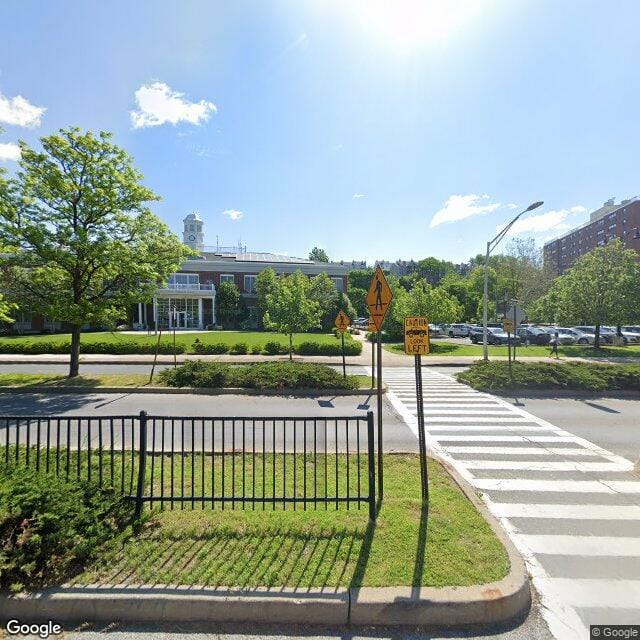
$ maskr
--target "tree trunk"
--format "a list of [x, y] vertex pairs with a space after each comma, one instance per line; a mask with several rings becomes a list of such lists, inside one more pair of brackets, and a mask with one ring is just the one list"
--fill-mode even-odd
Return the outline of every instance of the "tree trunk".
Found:
[[79, 376], [79, 361], [80, 349], [81, 325], [73, 325], [71, 332], [71, 342], [70, 363], [69, 378], [73, 378]]
[[595, 329], [595, 333], [594, 348], [599, 350], [600, 346], [600, 324], [596, 324]]
[[289, 336], [289, 353], [290, 361], [292, 361], [292, 333], [290, 333]]

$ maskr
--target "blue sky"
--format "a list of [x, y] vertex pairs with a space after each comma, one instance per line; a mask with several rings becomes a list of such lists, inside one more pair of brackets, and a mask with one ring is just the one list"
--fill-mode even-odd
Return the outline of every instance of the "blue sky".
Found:
[[603, 2], [587, 0], [387, 0], [294, 0], [131, 2], [5, 0], [0, 7], [0, 150], [1, 165], [15, 170], [15, 143], [19, 138], [36, 145], [38, 137], [70, 125], [115, 132], [116, 141], [132, 154], [148, 185], [163, 198], [153, 209], [178, 233], [184, 216], [195, 210], [204, 218], [207, 244], [231, 244], [240, 239], [251, 249], [305, 255], [314, 244], [325, 247], [332, 259], [417, 259], [430, 255], [460, 261], [478, 253], [500, 225], [534, 200], [546, 202], [515, 230], [542, 241], [586, 220], [589, 212], [610, 197], [624, 198], [637, 195], [640, 85], [638, 79], [640, 3], [634, 0]]

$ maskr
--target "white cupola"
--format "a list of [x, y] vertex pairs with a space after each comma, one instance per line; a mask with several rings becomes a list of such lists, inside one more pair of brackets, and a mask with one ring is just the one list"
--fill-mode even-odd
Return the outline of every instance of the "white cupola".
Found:
[[197, 213], [191, 213], [186, 216], [183, 221], [183, 243], [189, 247], [196, 250], [201, 251], [204, 249], [203, 221]]

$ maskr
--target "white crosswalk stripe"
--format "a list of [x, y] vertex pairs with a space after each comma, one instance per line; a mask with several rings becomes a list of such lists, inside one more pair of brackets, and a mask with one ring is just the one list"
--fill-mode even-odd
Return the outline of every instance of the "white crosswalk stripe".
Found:
[[[575, 640], [589, 636], [586, 619], [590, 610], [640, 609], [640, 579], [623, 580], [612, 570], [607, 573], [607, 562], [595, 562], [581, 570], [594, 574], [578, 578], [547, 571], [556, 558], [558, 562], [573, 558], [580, 565], [601, 557], [629, 558], [629, 564], [640, 556], [640, 539], [637, 535], [637, 525], [640, 521], [640, 481], [628, 472], [634, 470], [631, 462], [532, 415], [490, 394], [477, 392], [447, 375], [423, 369], [424, 410], [428, 444], [435, 453], [454, 466], [477, 490], [484, 492], [485, 502], [502, 523], [525, 558], [544, 605], [543, 611], [551, 630], [557, 638]], [[388, 398], [417, 435], [414, 369], [408, 367], [385, 369], [383, 377], [389, 389]]]

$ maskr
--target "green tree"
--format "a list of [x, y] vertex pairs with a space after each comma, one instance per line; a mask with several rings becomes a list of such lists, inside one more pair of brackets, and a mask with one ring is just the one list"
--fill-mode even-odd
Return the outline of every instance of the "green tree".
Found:
[[262, 326], [264, 315], [267, 310], [267, 306], [266, 299], [268, 294], [272, 292], [276, 284], [277, 276], [274, 270], [269, 267], [260, 272], [256, 278], [255, 287], [255, 291], [257, 295], [257, 302], [256, 309], [259, 322]]
[[216, 301], [217, 315], [222, 321], [223, 326], [229, 324], [234, 325], [240, 311], [241, 295], [239, 290], [235, 283], [227, 282], [223, 282], [218, 287], [216, 293]]
[[350, 271], [348, 275], [349, 283], [349, 289], [354, 288], [364, 289], [367, 292], [369, 288], [374, 275], [374, 269], [368, 268], [366, 269], [355, 269]]
[[312, 261], [318, 262], [329, 263], [329, 257], [324, 249], [318, 247], [314, 247], [309, 254], [309, 260], [314, 260]]
[[634, 250], [626, 249], [620, 240], [616, 239], [581, 256], [574, 265], [555, 281], [545, 300], [539, 303], [541, 309], [554, 312], [554, 319], [564, 324], [578, 323], [596, 326], [595, 348], [600, 348], [600, 327], [607, 324], [614, 325], [621, 325], [635, 320], [640, 303], [640, 266], [637, 262], [637, 255]]
[[393, 310], [393, 319], [399, 324], [404, 322], [404, 318], [408, 316], [426, 316], [431, 324], [448, 324], [458, 321], [463, 313], [463, 309], [458, 300], [441, 287], [434, 288], [425, 281], [420, 281], [406, 294], [401, 294]]
[[[4, 213], [7, 206], [11, 199], [11, 186], [9, 182], [6, 178], [6, 172], [4, 168], [0, 167], [0, 217]], [[7, 323], [12, 323], [13, 321], [9, 314], [16, 306], [5, 299], [4, 295], [0, 293], [0, 322]], [[4, 270], [5, 258], [5, 254], [10, 250], [0, 243], [0, 271]], [[0, 126], [0, 135], [4, 132]]]
[[454, 271], [454, 266], [452, 262], [438, 259], [434, 257], [428, 257], [418, 262], [416, 272], [421, 277], [425, 279], [430, 285], [435, 286], [439, 285], [444, 277], [449, 273]]
[[367, 290], [355, 287], [349, 287], [348, 294], [347, 294], [355, 311], [356, 317], [367, 317], [369, 313], [366, 301]]
[[321, 310], [318, 302], [310, 298], [311, 283], [308, 277], [298, 271], [286, 277], [281, 277], [276, 280], [271, 292], [267, 294], [266, 299], [267, 310], [264, 317], [264, 325], [279, 332], [289, 336], [289, 355], [292, 360], [293, 349], [292, 342], [294, 333], [307, 331], [320, 326]]
[[21, 248], [7, 257], [2, 285], [8, 296], [29, 310], [71, 324], [71, 351], [69, 377], [78, 376], [81, 328], [87, 324], [112, 324], [125, 315], [133, 302], [150, 300], [156, 288], [192, 254], [145, 205], [159, 197], [141, 183], [142, 175], [134, 166], [130, 156], [111, 142], [111, 133], [83, 133], [76, 127], [41, 139], [42, 151], [35, 151], [21, 141], [21, 170], [13, 181], [13, 195], [0, 212], [0, 233], [7, 245]]
[[321, 327], [326, 330], [331, 328], [334, 323], [339, 295], [334, 282], [328, 277], [326, 273], [321, 273], [310, 280], [309, 298], [317, 302], [321, 311]]

